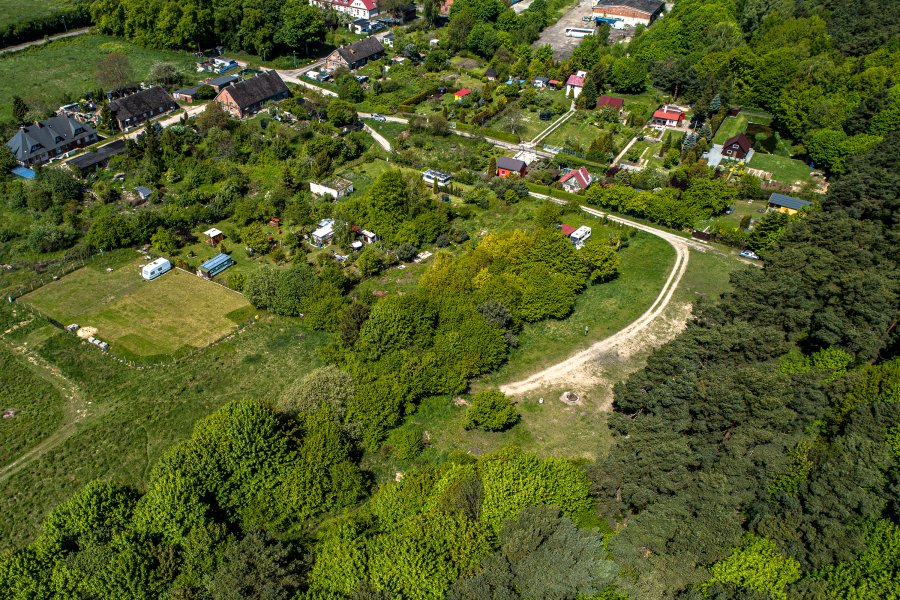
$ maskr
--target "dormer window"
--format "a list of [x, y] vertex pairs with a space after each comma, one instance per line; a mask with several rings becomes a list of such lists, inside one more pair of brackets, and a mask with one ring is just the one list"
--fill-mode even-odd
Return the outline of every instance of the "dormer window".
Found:
[[54, 141], [54, 143], [58, 143], [57, 144], [63, 141], [63, 138], [60, 136], [55, 136]]
[[78, 135], [84, 133], [84, 128], [80, 127], [74, 131], [74, 135]]
[[31, 147], [30, 152], [32, 153], [42, 148], [43, 147], [39, 144], [36, 144]]

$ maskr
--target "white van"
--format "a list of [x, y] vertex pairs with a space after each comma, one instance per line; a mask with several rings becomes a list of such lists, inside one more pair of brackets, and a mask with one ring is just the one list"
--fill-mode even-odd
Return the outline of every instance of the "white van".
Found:
[[159, 258], [142, 267], [142, 277], [146, 280], [152, 280], [158, 277], [172, 269], [172, 264], [167, 258]]

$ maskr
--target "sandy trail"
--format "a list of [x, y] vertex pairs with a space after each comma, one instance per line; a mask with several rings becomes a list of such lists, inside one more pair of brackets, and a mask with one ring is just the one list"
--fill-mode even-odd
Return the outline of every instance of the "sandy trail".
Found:
[[[672, 269], [663, 287], [651, 306], [637, 319], [623, 329], [562, 361], [538, 372], [522, 380], [505, 384], [499, 387], [505, 394], [515, 396], [539, 389], [556, 386], [570, 382], [577, 378], [579, 384], [590, 383], [581, 380], [587, 375], [586, 365], [601, 356], [619, 350], [632, 343], [638, 335], [662, 315], [668, 306], [688, 266], [690, 247], [702, 247], [704, 251], [709, 247], [688, 239], [639, 223], [604, 213], [588, 207], [581, 208], [590, 214], [626, 224], [666, 240], [676, 250], [676, 259]], [[540, 194], [532, 193], [532, 195], [560, 203], [564, 202]]]

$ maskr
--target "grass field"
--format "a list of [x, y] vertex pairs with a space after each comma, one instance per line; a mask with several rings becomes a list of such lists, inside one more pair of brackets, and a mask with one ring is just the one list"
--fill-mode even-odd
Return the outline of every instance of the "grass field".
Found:
[[[38, 101], [52, 109], [99, 87], [94, 78], [94, 66], [98, 59], [107, 53], [120, 52], [129, 57], [136, 79], [141, 80], [147, 76], [153, 63], [159, 61], [174, 62], [187, 72], [193, 63], [193, 56], [186, 52], [156, 50], [140, 47], [122, 39], [98, 35], [89, 34], [57, 41], [11, 54], [0, 55], [0, 78], [4, 83], [0, 88], [0, 119], [11, 119], [12, 96], [20, 95], [27, 101]], [[16, 10], [29, 4], [18, 2]]]
[[116, 268], [110, 273], [94, 265], [82, 268], [25, 296], [21, 300], [64, 324], [75, 323], [96, 328], [96, 337], [108, 342], [113, 352], [124, 356], [142, 358], [181, 355], [195, 348], [203, 347], [227, 334], [252, 315], [252, 308], [240, 294], [179, 270], [173, 270], [150, 282], [143, 280], [140, 275], [141, 259], [135, 259]]
[[805, 182], [810, 181], [810, 168], [802, 161], [778, 155], [755, 152], [749, 164], [751, 168], [764, 170], [773, 173], [773, 177], [778, 181], [785, 184], [793, 184], [797, 182]]
[[[132, 369], [99, 352], [88, 352], [75, 337], [58, 331], [32, 350], [84, 398], [88, 412], [58, 444], [43, 450], [19, 471], [9, 474], [0, 469], [0, 550], [24, 543], [37, 534], [37, 526], [50, 509], [93, 479], [108, 479], [141, 488], [146, 480], [148, 469], [168, 447], [188, 436], [196, 421], [231, 400], [250, 398], [275, 401], [286, 386], [321, 364], [315, 351], [324, 344], [327, 335], [306, 330], [300, 321], [263, 315], [259, 321], [242, 330], [233, 338], [211, 346], [186, 360], [164, 366]], [[14, 419], [3, 432], [4, 447], [8, 435], [26, 436], [35, 441], [52, 425], [48, 422], [42, 431], [33, 421]], [[0, 306], [0, 313], [9, 312], [9, 306]]]
[[14, 0], [0, 0], [0, 28], [15, 23], [25, 22], [33, 19], [47, 17], [55, 14], [62, 9], [70, 8], [76, 4], [75, 0], [32, 0], [28, 2], [18, 2]]

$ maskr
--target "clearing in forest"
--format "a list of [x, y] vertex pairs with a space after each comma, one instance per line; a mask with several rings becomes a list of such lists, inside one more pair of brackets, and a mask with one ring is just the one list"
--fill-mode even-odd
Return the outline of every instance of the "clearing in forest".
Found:
[[146, 359], [182, 355], [193, 349], [203, 347], [227, 334], [252, 315], [253, 309], [241, 294], [182, 271], [173, 270], [152, 281], [141, 279], [140, 268], [146, 261], [137, 259], [119, 266], [109, 272], [99, 266], [87, 266], [30, 293], [20, 299], [63, 324], [75, 324], [96, 329], [96, 337], [110, 344], [110, 350], [121, 356], [134, 359]]

